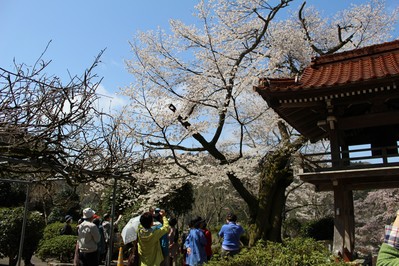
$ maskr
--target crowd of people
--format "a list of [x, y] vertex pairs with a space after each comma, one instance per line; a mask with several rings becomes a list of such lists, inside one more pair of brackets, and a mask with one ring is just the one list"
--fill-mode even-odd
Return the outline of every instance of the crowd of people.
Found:
[[[140, 259], [136, 260], [137, 265], [146, 266], [175, 266], [179, 264], [177, 260], [180, 251], [183, 256], [183, 262], [179, 265], [188, 266], [195, 266], [204, 264], [212, 258], [212, 235], [205, 220], [200, 217], [197, 217], [189, 221], [189, 232], [182, 234], [181, 244], [178, 243], [178, 233], [176, 228], [177, 220], [174, 218], [167, 219], [165, 210], [155, 209], [141, 215], [140, 220], [141, 225], [138, 232], [137, 244], [138, 250], [137, 255]], [[223, 240], [222, 245], [222, 256], [233, 256], [239, 252], [240, 248], [240, 236], [245, 232], [241, 225], [237, 224], [237, 216], [233, 214], [228, 214], [226, 220], [226, 224], [223, 225], [218, 235]]]
[[[104, 214], [103, 219], [95, 213], [95, 211], [90, 208], [85, 208], [82, 213], [82, 217], [77, 222], [77, 231], [78, 237], [74, 257], [74, 265], [96, 266], [104, 263], [106, 259], [109, 244], [117, 242], [117, 236], [115, 233], [114, 236], [113, 241], [110, 241], [111, 231], [110, 214]], [[65, 223], [60, 232], [61, 235], [74, 235], [75, 233], [71, 225], [73, 218], [71, 215], [65, 215]], [[114, 231], [117, 232], [117, 225], [121, 218], [120, 215], [114, 223]]]
[[[212, 235], [205, 220], [200, 217], [193, 218], [188, 224], [189, 230], [183, 234], [180, 242], [176, 218], [172, 217], [168, 219], [165, 211], [158, 208], [144, 213], [140, 217], [140, 224], [137, 233], [137, 238], [132, 244], [128, 262], [128, 266], [199, 266], [204, 264], [212, 258]], [[114, 241], [110, 241], [111, 220], [109, 215], [105, 214], [102, 221], [91, 208], [87, 208], [83, 210], [83, 216], [78, 222], [78, 238], [74, 264], [81, 266], [97, 266], [106, 259], [107, 246]], [[239, 253], [241, 245], [240, 237], [244, 232], [243, 227], [237, 223], [237, 216], [231, 213], [226, 216], [226, 222], [221, 228], [217, 235], [221, 241], [221, 257], [233, 256]], [[377, 266], [390, 265], [399, 265], [399, 210], [397, 216], [392, 225], [385, 225], [385, 238], [380, 249], [377, 262]], [[73, 218], [68, 214], [65, 218], [65, 224], [60, 233], [66, 235], [74, 235], [71, 224]], [[180, 253], [183, 258], [182, 263], [177, 261]], [[114, 222], [115, 226], [119, 221], [121, 216]]]
[[[183, 233], [179, 242], [179, 234], [177, 226], [177, 219], [173, 217], [167, 218], [166, 211], [156, 208], [143, 213], [140, 217], [140, 224], [137, 231], [137, 239], [129, 244], [130, 248], [128, 262], [128, 266], [175, 266], [179, 265], [186, 266], [193, 266], [202, 265], [212, 258], [212, 234], [207, 227], [207, 222], [200, 217], [196, 217], [188, 222], [188, 231]], [[106, 256], [109, 244], [113, 242], [109, 240], [111, 227], [110, 215], [104, 214], [102, 221], [91, 208], [84, 208], [82, 217], [78, 222], [78, 238], [75, 256], [75, 265], [84, 266], [97, 266], [106, 260]], [[233, 214], [228, 214], [226, 218], [226, 222], [221, 228], [217, 236], [222, 240], [222, 245], [221, 256], [233, 256], [239, 252], [240, 248], [240, 236], [244, 233], [244, 229], [237, 222], [237, 216]], [[68, 215], [65, 218], [65, 224], [61, 232], [63, 234], [73, 234], [71, 226], [72, 217]], [[178, 260], [179, 256], [183, 258], [182, 262]]]

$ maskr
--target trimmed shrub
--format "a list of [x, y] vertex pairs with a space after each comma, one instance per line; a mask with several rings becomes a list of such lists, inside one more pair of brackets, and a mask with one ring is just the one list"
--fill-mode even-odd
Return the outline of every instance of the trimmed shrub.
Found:
[[[60, 235], [61, 230], [64, 226], [64, 223], [59, 222], [55, 222], [50, 224], [49, 224], [45, 227], [43, 235], [42, 241], [51, 239]], [[72, 230], [74, 235], [77, 235], [77, 228], [76, 224], [72, 223], [71, 224]]]
[[37, 255], [41, 260], [45, 261], [53, 259], [57, 260], [61, 262], [72, 262], [75, 250], [77, 240], [77, 236], [69, 235], [58, 235], [58, 236], [42, 241], [37, 251]]
[[278, 266], [285, 265], [308, 266], [312, 266], [316, 265], [320, 266], [345, 265], [345, 262], [335, 262], [330, 252], [321, 244], [310, 238], [297, 238], [288, 240], [283, 243], [269, 242], [259, 241], [253, 248], [245, 248], [237, 255], [231, 258], [224, 259], [216, 256], [209, 262], [205, 265], [224, 266]]
[[[24, 214], [24, 208], [20, 207], [16, 208], [0, 208], [0, 258], [6, 257], [11, 258], [11, 265], [17, 262], [12, 258], [16, 258], [18, 253]], [[22, 256], [25, 259], [30, 259], [35, 251], [42, 236], [45, 224], [42, 215], [38, 212], [29, 212], [29, 215], [27, 219], [25, 234], [24, 245]]]
[[74, 253], [77, 239], [77, 233], [76, 224], [71, 224], [73, 231], [75, 235], [60, 235], [60, 232], [64, 225], [64, 223], [58, 222], [54, 222], [56, 223], [49, 224], [45, 227], [42, 240], [40, 242], [37, 252], [38, 257], [44, 261], [51, 260], [56, 260], [62, 262], [71, 262], [73, 258]]

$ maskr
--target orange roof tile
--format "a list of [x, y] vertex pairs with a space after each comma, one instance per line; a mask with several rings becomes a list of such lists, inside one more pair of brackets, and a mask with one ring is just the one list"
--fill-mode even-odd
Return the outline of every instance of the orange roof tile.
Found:
[[294, 79], [276, 79], [264, 80], [261, 84], [265, 86], [265, 89], [271, 92], [285, 91], [311, 90], [324, 88], [346, 86], [346, 85], [370, 81], [376, 79], [399, 76], [399, 40], [395, 41], [389, 42], [353, 50], [335, 54], [321, 56], [316, 58], [312, 61], [311, 65], [306, 68], [300, 78], [296, 83]]
[[[384, 119], [374, 123], [390, 123], [397, 118], [396, 112], [399, 112], [399, 55], [399, 40], [390, 42], [334, 54], [321, 56], [313, 60], [299, 79], [261, 79], [258, 86], [253, 87], [277, 114], [291, 125], [299, 132], [313, 141], [328, 137], [328, 132], [320, 126], [332, 115], [346, 117], [362, 115], [367, 116], [365, 112], [369, 112], [369, 109], [357, 109], [352, 106], [362, 106], [366, 103], [374, 108], [371, 112], [381, 112], [381, 110], [389, 110], [394, 113], [388, 113]], [[371, 127], [372, 119], [366, 119], [367, 127]], [[385, 97], [387, 101], [380, 101]]]

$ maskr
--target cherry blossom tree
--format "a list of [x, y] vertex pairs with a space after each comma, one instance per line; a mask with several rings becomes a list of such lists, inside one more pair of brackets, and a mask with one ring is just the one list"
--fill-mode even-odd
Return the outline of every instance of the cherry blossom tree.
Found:
[[376, 254], [384, 238], [384, 226], [390, 224], [394, 221], [398, 209], [399, 197], [398, 195], [399, 189], [395, 188], [396, 189], [384, 189], [368, 191], [362, 197], [358, 197], [355, 201], [356, 232], [356, 240], [359, 246], [363, 247], [366, 250], [372, 250]]
[[[128, 70], [134, 76], [134, 83], [121, 91], [130, 98], [130, 105], [122, 112], [126, 122], [133, 129], [130, 134], [141, 141], [151, 158], [168, 157], [168, 162], [181, 168], [175, 172], [163, 164], [163, 170], [157, 170], [157, 181], [166, 180], [164, 190], [171, 184], [179, 184], [182, 178], [195, 180], [200, 183], [207, 182], [230, 182], [248, 206], [250, 221], [253, 225], [251, 233], [251, 244], [260, 238], [277, 241], [281, 240], [281, 222], [286, 200], [286, 188], [293, 182], [292, 163], [294, 154], [306, 144], [306, 139], [297, 134], [274, 114], [252, 89], [259, 77], [297, 76], [314, 56], [358, 47], [386, 39], [392, 28], [387, 27], [396, 17], [397, 12], [390, 14], [384, 9], [383, 1], [372, 1], [363, 5], [355, 6], [330, 20], [303, 6], [294, 12], [300, 17], [292, 17], [287, 20], [276, 20], [279, 14], [289, 9], [289, 5], [293, 0], [270, 1], [258, 0], [221, 0], [207, 1], [203, 0], [196, 6], [198, 23], [194, 25], [187, 25], [177, 20], [170, 20], [171, 33], [162, 30], [138, 33], [131, 43], [133, 58], [127, 61]], [[247, 177], [257, 182], [257, 191], [247, 187], [245, 181]], [[146, 170], [141, 179], [154, 180], [153, 172]], [[215, 160], [207, 165], [202, 162], [210, 156], [201, 157], [201, 152], [209, 155]], [[257, 158], [256, 164], [246, 164], [248, 158]], [[187, 154], [199, 156], [197, 162], [188, 158]]]

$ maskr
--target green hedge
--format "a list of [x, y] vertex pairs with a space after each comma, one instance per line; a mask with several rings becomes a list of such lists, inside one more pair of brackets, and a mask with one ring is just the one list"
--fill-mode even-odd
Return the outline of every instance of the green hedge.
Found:
[[[49, 224], [45, 227], [42, 240], [46, 240], [59, 236], [62, 228], [63, 228], [65, 223], [58, 222], [54, 222]], [[72, 230], [74, 235], [77, 235], [77, 224], [71, 223]]]
[[[24, 214], [24, 208], [19, 207], [17, 208], [0, 208], [0, 258], [8, 257], [12, 259], [17, 257], [18, 253]], [[27, 219], [25, 234], [24, 245], [22, 257], [25, 259], [31, 257], [36, 249], [41, 238], [42, 238], [43, 230], [45, 226], [44, 220], [42, 216], [39, 212], [29, 212]], [[16, 264], [16, 261], [12, 262]]]
[[330, 252], [321, 244], [310, 238], [296, 238], [287, 240], [282, 243], [269, 242], [259, 241], [256, 246], [249, 248], [245, 248], [237, 255], [230, 259], [226, 259], [216, 256], [209, 262], [205, 265], [224, 266], [278, 266], [285, 265], [308, 266], [312, 266], [316, 265], [320, 266], [339, 265], [346, 265], [342, 262], [335, 262]]
[[58, 235], [58, 236], [42, 241], [37, 251], [37, 255], [41, 260], [45, 261], [53, 259], [57, 260], [61, 262], [72, 262], [75, 250], [77, 240], [77, 236], [67, 235]]
[[44, 261], [51, 260], [56, 260], [62, 262], [71, 262], [73, 258], [75, 248], [77, 239], [76, 230], [76, 224], [71, 224], [73, 231], [76, 235], [60, 235], [60, 232], [64, 225], [65, 224], [60, 222], [56, 222], [47, 225], [44, 230], [43, 237], [39, 245], [37, 252], [38, 257]]

